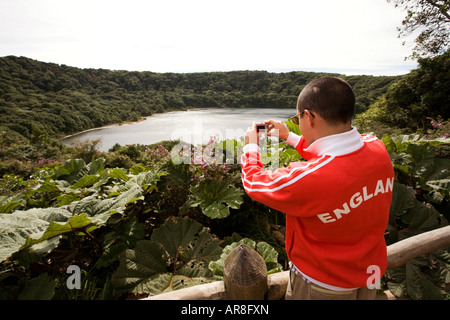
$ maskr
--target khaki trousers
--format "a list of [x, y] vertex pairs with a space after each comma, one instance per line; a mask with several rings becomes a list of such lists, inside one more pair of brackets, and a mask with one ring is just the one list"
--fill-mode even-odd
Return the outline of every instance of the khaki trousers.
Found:
[[373, 300], [376, 296], [376, 289], [369, 289], [365, 287], [353, 290], [345, 291], [337, 291], [326, 289], [310, 282], [306, 282], [301, 275], [298, 275], [290, 269], [289, 277], [289, 281], [286, 292], [285, 300]]

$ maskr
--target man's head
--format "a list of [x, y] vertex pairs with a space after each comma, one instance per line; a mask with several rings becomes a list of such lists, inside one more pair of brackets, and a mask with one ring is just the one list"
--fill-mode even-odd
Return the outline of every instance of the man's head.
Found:
[[351, 87], [346, 81], [336, 77], [323, 77], [312, 81], [302, 90], [298, 98], [297, 107], [297, 111], [301, 113], [306, 110], [308, 110], [314, 114], [317, 114], [331, 125], [351, 122], [354, 114], [355, 104], [355, 97]]
[[297, 109], [300, 129], [305, 140], [308, 145], [321, 138], [329, 135], [341, 133], [351, 130], [351, 122], [354, 114], [355, 104], [355, 96], [349, 84], [343, 80], [335, 77], [322, 77], [311, 82], [303, 89], [298, 98]]

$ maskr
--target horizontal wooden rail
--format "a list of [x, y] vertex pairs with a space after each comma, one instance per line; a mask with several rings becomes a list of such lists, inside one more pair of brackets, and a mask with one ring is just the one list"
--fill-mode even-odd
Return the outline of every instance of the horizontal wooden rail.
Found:
[[[404, 265], [408, 261], [418, 256], [432, 252], [440, 248], [450, 246], [450, 225], [408, 238], [393, 244], [387, 247], [388, 263], [388, 269], [392, 269]], [[228, 300], [224, 281], [217, 281], [212, 283], [195, 286], [149, 297], [142, 300]], [[271, 300], [280, 300], [284, 298], [289, 279], [289, 271], [272, 274], [267, 277], [267, 287], [266, 299]]]
[[418, 256], [432, 252], [440, 248], [443, 248], [450, 245], [450, 226], [440, 228], [414, 236], [395, 243], [387, 247], [388, 262], [387, 269], [393, 269], [403, 265], [408, 261]]

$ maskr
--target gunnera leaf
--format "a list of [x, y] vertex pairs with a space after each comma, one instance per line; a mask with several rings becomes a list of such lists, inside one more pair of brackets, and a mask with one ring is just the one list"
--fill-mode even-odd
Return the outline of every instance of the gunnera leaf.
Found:
[[144, 292], [155, 294], [179, 289], [197, 284], [215, 281], [211, 272], [208, 268], [208, 263], [218, 258], [221, 252], [218, 240], [213, 238], [206, 227], [195, 221], [187, 218], [171, 217], [160, 227], [154, 230], [151, 239], [138, 241], [136, 248], [126, 250], [120, 257], [120, 265], [112, 279], [112, 283], [119, 292], [129, 291]]
[[[430, 254], [420, 256], [407, 262], [405, 265], [391, 270], [387, 270], [386, 275], [389, 280], [388, 284], [389, 290], [397, 297], [407, 296], [417, 300], [421, 299], [432, 300], [445, 299], [446, 295], [444, 288], [445, 279], [448, 275], [449, 257], [443, 250], [439, 250]], [[445, 265], [439, 265], [443, 263]]]
[[191, 187], [190, 190], [192, 194], [190, 203], [192, 207], [200, 206], [202, 213], [211, 218], [226, 218], [230, 213], [229, 208], [238, 209], [243, 202], [242, 195], [245, 193], [240, 189], [228, 184], [226, 181], [218, 182], [207, 181], [205, 180], [200, 182], [198, 186]]
[[49, 300], [53, 297], [56, 285], [56, 281], [50, 277], [47, 273], [45, 273], [26, 282], [25, 288], [23, 289], [18, 298], [20, 300]]
[[67, 233], [82, 230], [86, 227], [91, 224], [91, 221], [87, 218], [85, 214], [77, 215], [71, 217], [69, 221], [65, 223], [51, 221], [48, 227], [44, 232], [32, 235], [28, 237], [25, 243], [19, 250], [25, 249], [33, 245]]
[[130, 178], [125, 184], [120, 187], [117, 193], [106, 198], [100, 198], [96, 193], [77, 202], [73, 202], [66, 208], [74, 214], [78, 214], [85, 213], [93, 223], [99, 226], [104, 225], [113, 213], [123, 212], [128, 204], [144, 198], [145, 193], [157, 188], [156, 185], [160, 178], [165, 173], [154, 171], [147, 172], [143, 172]]
[[51, 178], [53, 179], [64, 180], [72, 184], [81, 178], [87, 173], [88, 173], [90, 169], [82, 159], [72, 159], [65, 162], [63, 166], [58, 168], [54, 173]]
[[153, 276], [167, 271], [166, 258], [166, 253], [160, 244], [154, 241], [146, 240], [140, 240], [134, 249], [128, 249], [119, 256], [120, 264], [112, 279], [112, 283], [117, 290], [122, 291], [130, 291], [139, 284], [146, 281]]
[[0, 215], [0, 262], [5, 260], [22, 247], [30, 236], [40, 236], [46, 231], [50, 224], [50, 221], [65, 223], [71, 218], [71, 214], [63, 208], [47, 208], [43, 209], [39, 208], [35, 208], [24, 211], [14, 211], [13, 213]]

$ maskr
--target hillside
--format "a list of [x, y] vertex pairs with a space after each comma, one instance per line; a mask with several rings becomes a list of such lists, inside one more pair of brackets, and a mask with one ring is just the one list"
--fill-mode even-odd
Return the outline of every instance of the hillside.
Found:
[[[272, 73], [262, 71], [244, 71], [197, 73], [165, 73], [118, 71], [99, 69], [83, 69], [50, 63], [46, 63], [24, 57], [9, 56], [0, 58], [0, 129], [4, 132], [14, 131], [27, 138], [31, 137], [32, 133], [46, 131], [51, 137], [59, 137], [92, 128], [127, 121], [135, 121], [144, 116], [148, 116], [154, 113], [203, 107], [273, 107], [277, 108], [294, 107], [299, 92], [310, 80], [326, 74], [307, 72]], [[357, 97], [356, 108], [357, 114], [365, 111], [380, 96], [386, 92], [389, 85], [401, 77], [347, 76], [342, 76], [351, 84]]]

